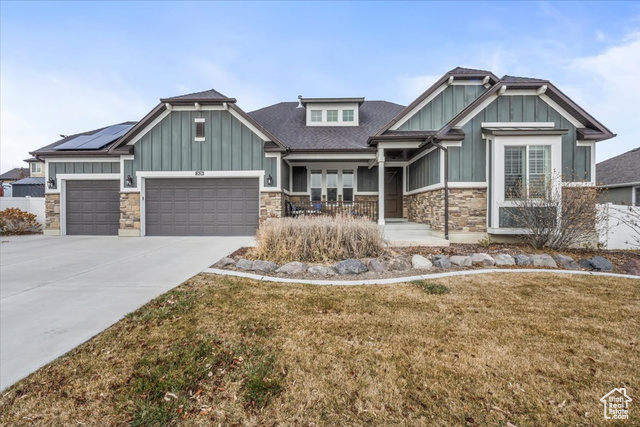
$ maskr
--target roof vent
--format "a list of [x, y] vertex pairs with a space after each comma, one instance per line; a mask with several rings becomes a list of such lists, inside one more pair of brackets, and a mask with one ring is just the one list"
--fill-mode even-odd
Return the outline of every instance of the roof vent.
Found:
[[297, 107], [295, 108], [304, 108], [304, 107], [301, 100], [302, 100], [302, 95], [299, 95], [298, 98], [299, 101]]

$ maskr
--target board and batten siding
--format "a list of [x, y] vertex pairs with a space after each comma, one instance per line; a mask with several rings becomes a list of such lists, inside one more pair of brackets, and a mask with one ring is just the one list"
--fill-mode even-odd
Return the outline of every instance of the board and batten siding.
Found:
[[462, 147], [449, 147], [449, 181], [454, 182], [486, 182], [486, 142], [482, 137], [481, 122], [555, 122], [555, 128], [568, 130], [568, 134], [562, 135], [562, 172], [564, 181], [579, 181], [591, 179], [591, 154], [590, 147], [576, 145], [576, 128], [543, 100], [533, 95], [513, 95], [499, 97], [463, 126], [466, 137], [462, 142]]
[[[262, 186], [267, 186], [266, 180], [270, 173], [274, 181], [272, 187], [277, 187], [277, 157], [265, 157], [263, 140], [227, 111], [173, 111], [134, 144], [134, 161], [125, 161], [124, 175], [131, 175], [134, 180], [134, 186], [137, 186], [135, 172], [142, 171], [241, 171], [265, 170], [265, 181]], [[205, 118], [205, 141], [195, 142], [195, 118]]]
[[290, 190], [290, 168], [289, 164], [285, 161], [281, 159], [281, 174], [282, 184], [281, 186], [283, 190], [288, 191]]
[[446, 88], [431, 101], [397, 129], [403, 131], [420, 130], [438, 130], [479, 97], [486, 89], [481, 85], [453, 85]]
[[438, 184], [440, 181], [440, 150], [436, 149], [412, 163], [407, 168], [407, 191], [411, 191], [431, 185]]
[[120, 164], [118, 160], [113, 162], [48, 162], [48, 175], [47, 179], [52, 178], [55, 180], [58, 174], [95, 174], [116, 173], [120, 173]]

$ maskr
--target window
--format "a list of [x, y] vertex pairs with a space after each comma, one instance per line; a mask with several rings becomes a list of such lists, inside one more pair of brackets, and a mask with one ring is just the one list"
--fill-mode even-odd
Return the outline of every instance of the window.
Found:
[[327, 122], [337, 122], [338, 120], [338, 110], [327, 110]]
[[311, 197], [311, 201], [321, 201], [322, 197], [322, 171], [318, 170], [312, 170], [310, 179]]
[[354, 120], [354, 110], [343, 110], [342, 113], [342, 121], [345, 122], [353, 122]]
[[505, 200], [512, 199], [516, 199], [526, 195], [533, 198], [538, 198], [543, 197], [547, 188], [549, 182], [551, 167], [551, 163], [550, 146], [505, 146]]
[[635, 206], [640, 206], [640, 187], [635, 187], [634, 192], [635, 190]]
[[343, 197], [343, 201], [353, 202], [354, 173], [353, 170], [344, 170], [342, 175]]
[[310, 112], [311, 122], [322, 122], [322, 110], [311, 110]]
[[338, 189], [338, 174], [337, 170], [328, 170], [327, 173], [327, 201], [337, 201]]
[[34, 173], [41, 173], [42, 171], [42, 163], [38, 162], [32, 162], [30, 165], [32, 175]]
[[196, 128], [195, 131], [195, 140], [198, 141], [204, 141], [205, 139], [205, 119], [203, 118], [196, 118], [195, 121]]

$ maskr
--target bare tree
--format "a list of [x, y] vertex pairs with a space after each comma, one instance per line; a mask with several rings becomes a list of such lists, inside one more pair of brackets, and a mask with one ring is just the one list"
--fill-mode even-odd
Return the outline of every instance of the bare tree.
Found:
[[514, 228], [520, 228], [524, 231], [521, 235], [522, 240], [538, 249], [546, 247], [557, 249], [563, 249], [597, 242], [598, 234], [596, 225], [607, 214], [596, 209], [599, 195], [599, 191], [596, 187], [584, 186], [562, 186], [562, 175], [554, 174], [526, 184], [512, 185], [508, 196], [511, 206], [507, 209], [508, 220]]
[[625, 243], [629, 245], [640, 249], [640, 206], [626, 206], [610, 204], [607, 204], [604, 210], [609, 219], [608, 225], [609, 229], [613, 229], [621, 225], [626, 225], [629, 232], [628, 240]]

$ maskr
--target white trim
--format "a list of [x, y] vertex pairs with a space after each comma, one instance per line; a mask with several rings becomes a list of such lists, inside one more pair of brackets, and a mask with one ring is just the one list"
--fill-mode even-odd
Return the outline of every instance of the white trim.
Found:
[[575, 145], [582, 147], [590, 147], [590, 178], [591, 178], [589, 182], [595, 185], [597, 181], [596, 172], [596, 141], [591, 141], [577, 140]]
[[378, 195], [379, 193], [378, 202], [378, 206], [379, 210], [378, 215], [378, 225], [385, 225], [385, 163], [384, 148], [378, 148], [378, 156], [377, 154], [378, 162]]
[[[189, 105], [185, 106], [172, 106], [172, 111], [223, 111], [228, 109], [223, 105], [201, 105], [196, 103], [192, 106]], [[195, 106], [196, 104], [201, 106], [198, 108]]]
[[89, 157], [81, 158], [83, 157], [63, 158], [58, 157], [54, 158], [47, 158], [46, 161], [53, 163], [61, 163], [65, 162], [78, 163], [88, 163], [109, 162], [118, 162], [120, 161], [119, 157]]
[[405, 167], [407, 163], [406, 161], [389, 161], [385, 163], [386, 167]]
[[194, 123], [204, 123], [206, 122], [205, 118], [195, 118], [194, 121]]
[[354, 195], [365, 196], [378, 196], [379, 194], [378, 192], [374, 192], [365, 191], [361, 192], [354, 192]]
[[228, 110], [231, 115], [237, 119], [248, 128], [265, 142], [272, 140], [267, 136], [260, 130], [251, 123], [242, 115], [238, 112], [232, 108], [228, 109]]
[[[125, 145], [133, 145], [145, 135], [154, 127], [159, 123], [166, 117], [171, 113], [171, 110], [165, 110], [155, 119], [145, 127], [133, 138]], [[175, 106], [173, 110], [175, 110]]]
[[585, 127], [574, 117], [545, 94], [542, 94], [538, 96], [550, 106], [577, 128], [581, 129]]
[[430, 153], [438, 148], [434, 146], [422, 152], [418, 155], [413, 158], [407, 162], [407, 166], [411, 165], [411, 164]]
[[[487, 188], [489, 185], [485, 182], [453, 182], [449, 181], [448, 185], [450, 189], [464, 189]], [[403, 195], [412, 195], [435, 190], [444, 189], [444, 185], [442, 182], [440, 183], [433, 184], [416, 189], [404, 192]]]
[[635, 186], [640, 185], [640, 182], [630, 182], [628, 183], [611, 184], [607, 185], [600, 185], [597, 187], [604, 188], [615, 188], [631, 186]]
[[549, 86], [545, 84], [545, 85], [540, 86], [536, 91], [536, 95], [542, 95], [547, 91], [548, 87]]
[[281, 158], [281, 153], [277, 153], [276, 160], [277, 164], [276, 165], [276, 177], [277, 187], [281, 189], [283, 188], [281, 180], [282, 179], [281, 164], [282, 163]]
[[447, 83], [445, 82], [435, 90], [426, 98], [422, 101], [415, 107], [408, 112], [399, 120], [391, 126], [389, 130], [396, 130], [400, 127], [412, 117], [425, 106], [428, 104], [436, 97], [448, 87]]
[[265, 152], [264, 155], [267, 158], [271, 158], [280, 157], [282, 153], [276, 152]]
[[[484, 84], [483, 81], [485, 80], [461, 80], [457, 79], [459, 80], [455, 80], [450, 84], [453, 86], [480, 86]], [[484, 78], [488, 81], [488, 76]]]
[[516, 96], [520, 95], [531, 96], [537, 96], [537, 90], [535, 89], [528, 89], [530, 90], [524, 89], [517, 90], [515, 89], [509, 89], [511, 90], [507, 90], [501, 95], [506, 96]]
[[387, 142], [380, 142], [377, 144], [378, 148], [391, 149], [400, 149], [404, 148], [411, 149], [418, 148], [422, 145], [424, 141], [389, 141]]
[[405, 192], [404, 195], [410, 195], [427, 192], [435, 190], [443, 189], [445, 184], [441, 183], [436, 183], [438, 184], [434, 184], [423, 187]]
[[574, 182], [562, 182], [562, 187], [595, 187], [595, 183], [594, 183], [590, 181], [576, 181]]
[[454, 141], [442, 142], [441, 145], [445, 147], [461, 147], [462, 145], [462, 140], [458, 141]]
[[482, 122], [480, 127], [500, 127], [504, 128], [513, 127], [525, 127], [546, 128], [552, 128], [555, 126], [555, 122]]
[[635, 186], [631, 188], [632, 194], [632, 201], [631, 206], [636, 207], [634, 206], [639, 206], [637, 205], [637, 201], [636, 194], [640, 186]]
[[469, 121], [482, 111], [484, 109], [498, 98], [498, 94], [493, 94], [490, 96], [460, 120], [453, 128], [461, 128]]
[[60, 196], [60, 235], [67, 235], [66, 216], [66, 182], [72, 180], [78, 181], [81, 180], [102, 180], [119, 181], [119, 174], [77, 174], [68, 174], [57, 174], [56, 179], [57, 183], [56, 188]]
[[491, 227], [487, 229], [487, 233], [489, 234], [502, 235], [518, 235], [529, 234], [530, 232], [525, 229], [521, 228], [491, 228]]
[[486, 182], [455, 182], [449, 181], [448, 184], [449, 188], [459, 189], [461, 188], [465, 189], [466, 188], [487, 188], [489, 184], [485, 181]]
[[341, 154], [333, 153], [306, 153], [308, 154], [300, 153], [293, 153], [286, 156], [286, 159], [293, 160], [321, 160], [325, 159], [330, 160], [362, 160], [375, 159], [377, 154], [368, 152], [359, 154], [355, 153], [345, 153]]
[[194, 137], [194, 142], [205, 142], [206, 140], [206, 138], [204, 137]]
[[139, 189], [136, 187], [125, 187], [125, 179], [126, 178], [124, 165], [125, 161], [133, 161], [135, 156], [133, 155], [121, 155], [120, 158], [120, 192], [129, 193], [138, 193]]

